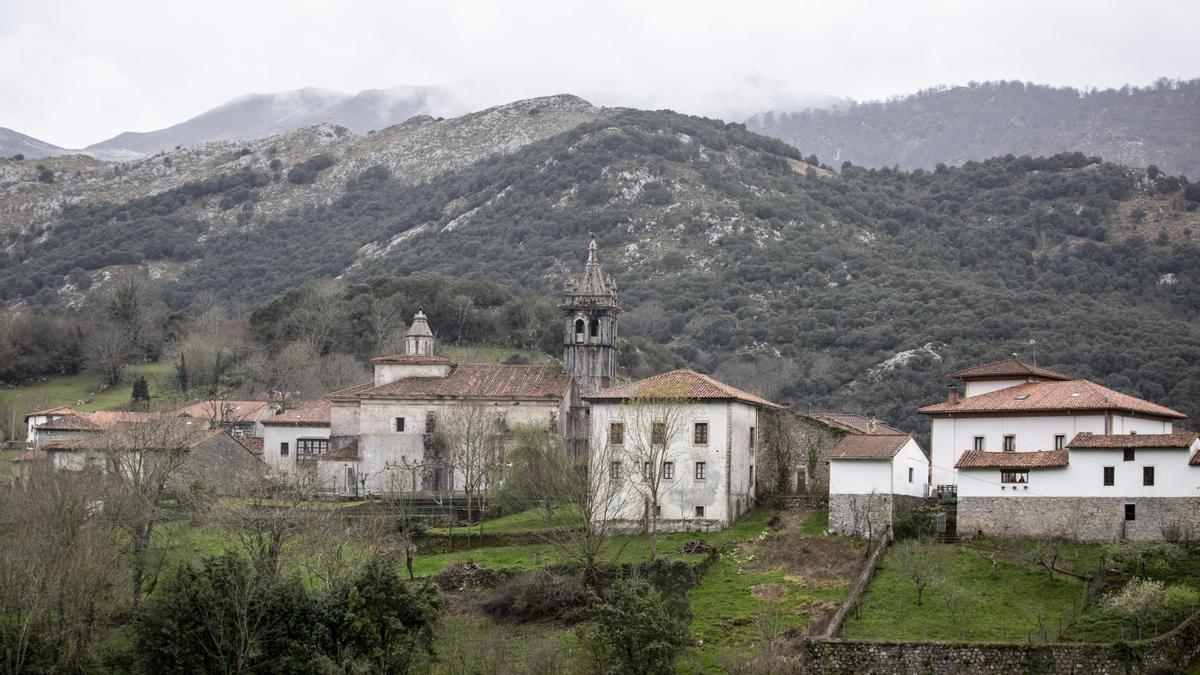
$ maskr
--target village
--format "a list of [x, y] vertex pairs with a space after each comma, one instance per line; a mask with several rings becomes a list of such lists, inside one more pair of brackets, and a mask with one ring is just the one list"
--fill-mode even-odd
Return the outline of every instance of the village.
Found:
[[[807, 566], [838, 561], [862, 545], [861, 572], [835, 584], [845, 596], [813, 616], [798, 611], [793, 621], [810, 625], [803, 638], [774, 634], [767, 640], [815, 672], [843, 672], [862, 657], [853, 617], [873, 602], [871, 579], [875, 567], [904, 568], [897, 556], [907, 556], [919, 606], [923, 587], [944, 583], [946, 560], [937, 560], [937, 547], [1021, 540], [1039, 550], [1030, 560], [1050, 571], [1092, 579], [1068, 562], [1067, 547], [1136, 544], [1139, 559], [1178, 555], [1200, 532], [1200, 436], [1182, 429], [1185, 415], [1166, 407], [1012, 356], [955, 372], [945, 400], [919, 408], [930, 424], [928, 449], [918, 440], [926, 430], [900, 430], [866, 412], [797, 411], [691, 370], [675, 370], [628, 382], [618, 378], [616, 353], [621, 310], [615, 283], [604, 273], [594, 238], [581, 275], [566, 278], [561, 302], [562, 358], [559, 364], [458, 363], [440, 354], [436, 329], [419, 310], [403, 332], [404, 352], [372, 358], [373, 379], [311, 400], [204, 400], [171, 410], [78, 412], [69, 406], [27, 412], [27, 448], [12, 461], [13, 489], [35, 489], [44, 473], [82, 472], [125, 479], [162, 472], [162, 487], [239, 499], [252, 495], [262, 507], [291, 504], [389, 505], [391, 517], [408, 524], [390, 538], [403, 542], [405, 565], [413, 575], [414, 528], [461, 528], [466, 535], [465, 569], [487, 568], [469, 554], [472, 527], [484, 547], [489, 524], [501, 536], [507, 525], [502, 495], [521, 493], [546, 542], [567, 507], [578, 518], [559, 532], [565, 542], [589, 532], [580, 560], [590, 570], [606, 542], [647, 536], [651, 560], [669, 544], [684, 542], [682, 551], [736, 556], [742, 545], [720, 552], [707, 542], [756, 524], [773, 509], [773, 519], [822, 515], [805, 530], [857, 543], [825, 561], [817, 548]], [[1086, 657], [1047, 656], [1104, 673], [1120, 656], [1090, 651]], [[975, 657], [968, 640], [933, 658], [996, 663], [994, 652]], [[1177, 659], [1179, 638], [1172, 638], [1164, 652]], [[291, 517], [315, 517], [319, 511], [299, 509]], [[979, 598], [980, 591], [958, 589], [965, 598]]]

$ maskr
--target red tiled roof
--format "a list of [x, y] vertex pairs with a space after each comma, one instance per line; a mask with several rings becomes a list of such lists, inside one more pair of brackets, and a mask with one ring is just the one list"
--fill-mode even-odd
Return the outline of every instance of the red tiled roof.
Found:
[[371, 364], [403, 364], [426, 365], [454, 365], [454, 362], [444, 357], [433, 355], [421, 355], [399, 354], [395, 355], [380, 356], [371, 359]]
[[467, 399], [519, 399], [560, 400], [568, 395], [572, 379], [557, 365], [458, 364], [444, 377], [419, 377], [403, 378], [387, 384], [358, 391], [354, 396], [361, 398], [444, 398]]
[[894, 434], [848, 434], [842, 438], [829, 455], [831, 459], [848, 459], [887, 460], [893, 458], [913, 437], [907, 434], [898, 435]]
[[90, 430], [96, 431], [109, 429], [117, 424], [146, 422], [159, 418], [160, 413], [117, 411], [97, 411], [88, 413], [72, 413], [36, 426], [35, 429], [60, 430], [77, 430], [81, 431]]
[[30, 448], [10, 460], [12, 462], [29, 462], [44, 461], [48, 458], [48, 454], [43, 449]]
[[332, 392], [328, 393], [325, 398], [332, 400], [356, 400], [361, 392], [372, 388], [375, 386], [373, 381], [356, 385]]
[[664, 398], [688, 400], [735, 400], [762, 407], [779, 408], [783, 406], [718, 381], [708, 376], [689, 370], [682, 369], [664, 373], [623, 385], [600, 390], [582, 397], [586, 400], [597, 401], [617, 401], [635, 398]]
[[1113, 449], [1136, 448], [1189, 448], [1197, 438], [1197, 432], [1174, 433], [1168, 434], [1095, 434], [1088, 432], [1083, 432], [1076, 435], [1066, 447], [1073, 449]]
[[264, 451], [264, 439], [261, 437], [252, 437], [246, 436], [240, 437], [234, 436], [235, 439], [252, 454], [259, 456], [263, 455]]
[[1030, 469], [1039, 468], [1051, 468], [1067, 466], [1069, 461], [1069, 454], [1067, 450], [1021, 452], [992, 452], [971, 450], [963, 453], [954, 466], [959, 469], [1010, 468]]
[[266, 401], [241, 401], [209, 400], [195, 403], [181, 408], [174, 412], [179, 415], [185, 415], [198, 419], [230, 423], [241, 422], [255, 422], [264, 409], [270, 403]]
[[69, 405], [64, 405], [49, 409], [30, 412], [25, 414], [25, 418], [41, 416], [63, 415], [74, 414], [75, 412], [73, 408]]
[[314, 401], [295, 402], [290, 409], [271, 418], [263, 421], [264, 425], [304, 426], [325, 426], [330, 424], [330, 402], [326, 398]]
[[[852, 413], [814, 412], [805, 414], [806, 416], [829, 426], [853, 433], [865, 434], [869, 433], [869, 416]], [[880, 420], [876, 420], [875, 434], [889, 435], [894, 434], [903, 434], [906, 433]]]
[[1200, 450], [1197, 451], [1192, 457], [1189, 461], [1189, 465], [1196, 466], [1200, 466]]
[[957, 403], [944, 402], [919, 408], [918, 412], [924, 414], [964, 414], [996, 412], [1111, 411], [1123, 411], [1168, 418], [1186, 418], [1184, 414], [1174, 410], [1127, 394], [1121, 393], [1087, 380], [1070, 380], [1066, 381], [1039, 381], [1022, 384], [962, 399]]
[[359, 461], [358, 441], [353, 441], [347, 445], [334, 449], [319, 457], [319, 461]]
[[1010, 377], [1025, 377], [1030, 376], [1046, 378], [1056, 380], [1068, 380], [1072, 379], [1069, 375], [1049, 369], [1040, 367], [1020, 359], [1015, 355], [999, 361], [965, 369], [953, 373], [952, 377], [963, 380]]

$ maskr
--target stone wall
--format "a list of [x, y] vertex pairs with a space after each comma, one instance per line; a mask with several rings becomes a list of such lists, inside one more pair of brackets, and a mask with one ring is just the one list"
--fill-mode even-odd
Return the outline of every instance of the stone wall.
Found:
[[[757, 493], [760, 497], [776, 494], [801, 494], [827, 496], [829, 481], [829, 453], [845, 434], [788, 409], [764, 411], [761, 417], [761, 430], [762, 446], [757, 459]], [[806, 484], [802, 490], [798, 489], [797, 482], [799, 469], [804, 469]]]
[[876, 538], [890, 531], [896, 516], [903, 511], [920, 506], [924, 500], [914, 496], [875, 493], [871, 494], [831, 494], [828, 501], [829, 507], [829, 531], [838, 534], [868, 538]]
[[[1101, 541], [1125, 538], [1136, 540], [1158, 540], [1180, 536], [1188, 540], [1200, 535], [1200, 498], [1038, 497], [1015, 496], [1011, 497], [959, 497], [957, 508], [958, 535], [967, 537], [979, 534], [997, 537], [1035, 538], [1064, 537], [1085, 541]], [[1136, 505], [1136, 520], [1124, 521], [1124, 507], [1127, 503]]]
[[1114, 675], [1172, 672], [1193, 662], [1200, 656], [1200, 614], [1195, 614], [1171, 632], [1157, 638], [1130, 643], [1108, 644], [1052, 644], [1038, 645], [928, 642], [918, 643], [824, 639], [810, 638], [805, 641], [805, 672], [832, 675], [850, 674], [923, 675], [1007, 675], [1011, 673], [1046, 673]]

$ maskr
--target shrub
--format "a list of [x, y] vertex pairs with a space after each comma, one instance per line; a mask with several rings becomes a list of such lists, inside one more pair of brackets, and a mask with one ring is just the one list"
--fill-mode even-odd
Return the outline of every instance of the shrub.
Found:
[[1162, 611], [1166, 595], [1164, 585], [1161, 581], [1138, 578], [1133, 578], [1119, 591], [1108, 597], [1104, 603], [1105, 610], [1112, 615], [1127, 621], [1136, 628], [1138, 640], [1142, 638], [1143, 628], [1154, 620]]
[[1184, 196], [1186, 200], [1193, 202], [1200, 203], [1200, 182], [1189, 183], [1184, 190]]
[[334, 165], [336, 161], [331, 155], [325, 154], [319, 154], [313, 156], [294, 166], [288, 173], [288, 181], [294, 184], [311, 184], [316, 180], [320, 172]]
[[542, 620], [555, 620], [565, 622], [576, 622], [585, 618], [585, 609], [591, 596], [577, 576], [558, 574], [545, 570], [533, 570], [519, 575], [501, 584], [480, 605], [486, 614], [497, 620], [511, 620], [519, 622]]
[[656, 587], [644, 581], [635, 579], [617, 582], [608, 601], [597, 606], [593, 612], [596, 628], [593, 637], [606, 674], [665, 674], [674, 672], [673, 663], [680, 648], [685, 644], [688, 635], [686, 620], [670, 611]]

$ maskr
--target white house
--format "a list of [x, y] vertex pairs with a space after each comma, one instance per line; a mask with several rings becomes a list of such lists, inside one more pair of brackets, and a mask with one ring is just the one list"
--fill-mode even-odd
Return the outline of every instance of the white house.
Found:
[[849, 434], [842, 438], [830, 454], [829, 529], [835, 533], [874, 538], [890, 528], [896, 514], [904, 509], [918, 506], [929, 493], [929, 460], [917, 441], [910, 434]]
[[249, 401], [215, 399], [202, 401], [177, 409], [176, 414], [201, 421], [209, 428], [225, 428], [235, 437], [262, 437], [265, 429], [262, 423], [273, 416], [279, 409], [278, 405], [265, 401]]
[[756, 495], [755, 456], [763, 411], [782, 406], [690, 370], [676, 370], [627, 384], [598, 390], [582, 398], [591, 405], [591, 470], [610, 473], [609, 498], [603, 501], [614, 505], [606, 518], [639, 527], [650, 519], [650, 509], [655, 509], [660, 530], [708, 530], [726, 528], [754, 504]]
[[1200, 495], [1200, 473], [1188, 463], [1195, 450], [1195, 434], [1174, 434], [1174, 423], [1186, 417], [1175, 410], [1026, 362], [1015, 357], [955, 373], [965, 384], [963, 397], [952, 388], [947, 401], [918, 409], [931, 417], [932, 479], [939, 489], [954, 489], [958, 495], [957, 528], [963, 535], [1062, 536], [1080, 539], [1159, 538], [1171, 535], [1171, 528], [1196, 517], [1193, 504]]
[[63, 405], [55, 408], [30, 412], [26, 414], [24, 418], [27, 428], [27, 444], [35, 444], [37, 434], [36, 427], [75, 413], [74, 409], [68, 405]]

